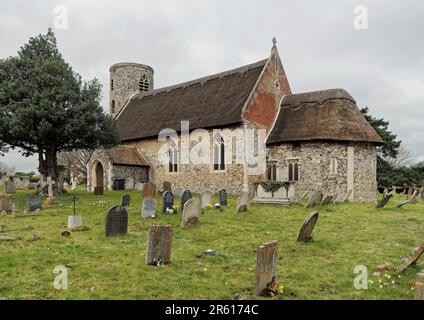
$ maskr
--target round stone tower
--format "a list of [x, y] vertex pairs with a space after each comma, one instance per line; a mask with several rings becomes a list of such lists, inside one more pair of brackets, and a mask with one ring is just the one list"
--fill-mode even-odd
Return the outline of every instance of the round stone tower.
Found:
[[131, 96], [139, 92], [143, 92], [153, 90], [154, 86], [154, 70], [149, 66], [136, 63], [118, 63], [110, 66], [110, 75], [109, 90], [110, 94], [109, 105], [109, 113], [114, 117], [116, 116]]

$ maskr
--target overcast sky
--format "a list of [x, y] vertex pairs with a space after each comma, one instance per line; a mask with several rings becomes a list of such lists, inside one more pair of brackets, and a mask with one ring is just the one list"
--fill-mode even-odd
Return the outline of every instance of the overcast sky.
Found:
[[[12, 55], [33, 35], [47, 32], [48, 27], [54, 27], [63, 5], [67, 10], [68, 29], [55, 29], [59, 47], [65, 59], [85, 79], [98, 78], [104, 85], [103, 105], [107, 108], [108, 69], [111, 64], [119, 62], [136, 62], [150, 65], [155, 71], [155, 87], [170, 85], [233, 68], [268, 57], [272, 44], [271, 37], [277, 37], [277, 45], [293, 92], [298, 92], [343, 87], [357, 100], [358, 106], [369, 106], [372, 114], [390, 120], [391, 128], [411, 151], [418, 161], [424, 161], [424, 40], [424, 2], [420, 0], [387, 1], [341, 1], [303, 0], [254, 1], [238, 0], [208, 1], [204, 0], [178, 1], [132, 1], [48, 0], [38, 1], [16, 0], [12, 1], [0, 0], [0, 59]], [[38, 164], [35, 158], [24, 158], [13, 152], [0, 160], [15, 165], [18, 171], [35, 170]], [[368, 10], [368, 29], [357, 30], [354, 26], [354, 7], [364, 4]]]

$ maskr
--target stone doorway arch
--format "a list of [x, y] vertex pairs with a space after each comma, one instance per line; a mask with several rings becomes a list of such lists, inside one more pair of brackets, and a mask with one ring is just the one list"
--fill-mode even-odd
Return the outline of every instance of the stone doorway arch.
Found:
[[101, 162], [96, 160], [93, 164], [92, 169], [92, 181], [93, 189], [97, 187], [105, 188], [104, 187], [104, 168]]

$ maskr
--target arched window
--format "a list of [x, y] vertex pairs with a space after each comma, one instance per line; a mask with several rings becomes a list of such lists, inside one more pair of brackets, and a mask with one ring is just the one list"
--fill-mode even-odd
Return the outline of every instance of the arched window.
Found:
[[299, 168], [299, 164], [296, 160], [296, 162], [290, 162], [288, 166], [288, 180], [292, 182], [295, 182], [300, 180], [300, 173]]
[[219, 170], [225, 170], [225, 145], [224, 140], [220, 133], [216, 133], [215, 135], [214, 142], [214, 170], [218, 171]]
[[115, 112], [115, 100], [112, 100], [111, 105], [111, 113], [114, 114]]
[[112, 78], [110, 81], [110, 86], [112, 92], [114, 89], [114, 81]]
[[293, 163], [290, 163], [289, 165], [288, 172], [289, 170], [288, 175], [288, 180], [290, 181], [294, 181], [293, 178]]
[[294, 165], [294, 181], [299, 181], [299, 165], [300, 164], [296, 163]]
[[277, 181], [277, 169], [276, 164], [270, 163], [269, 163], [267, 167], [267, 180]]
[[149, 84], [147, 79], [145, 75], [143, 75], [140, 80], [139, 83], [139, 90], [140, 92], [144, 92], [149, 91]]
[[178, 172], [178, 150], [177, 145], [174, 140], [171, 139], [169, 142], [169, 172]]

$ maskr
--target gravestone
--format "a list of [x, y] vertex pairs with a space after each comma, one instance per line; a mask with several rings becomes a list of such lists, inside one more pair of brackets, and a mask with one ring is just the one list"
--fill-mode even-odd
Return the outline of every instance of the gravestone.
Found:
[[339, 194], [335, 194], [334, 196], [333, 194], [333, 197], [330, 203], [331, 203], [331, 204], [336, 202], [339, 196]]
[[175, 196], [180, 197], [181, 197], [182, 193], [184, 190], [181, 188], [175, 188], [173, 192]]
[[166, 226], [150, 226], [148, 233], [147, 248], [145, 262], [148, 265], [163, 265], [171, 263], [172, 238], [173, 234], [173, 230], [172, 226], [168, 225]]
[[248, 210], [249, 198], [249, 194], [246, 192], [242, 192], [239, 198], [238, 199], [237, 204], [236, 213], [245, 212]]
[[353, 191], [351, 188], [346, 194], [343, 200], [343, 202], [345, 202], [349, 201], [352, 195]]
[[185, 203], [190, 199], [192, 198], [192, 194], [190, 190], [188, 190], [188, 189], [184, 191], [181, 196], [181, 201], [179, 202], [181, 202], [180, 206], [181, 212], [183, 211]]
[[415, 204], [417, 203], [418, 191], [419, 190], [415, 190], [410, 199], [410, 204]]
[[172, 186], [171, 182], [167, 181], [164, 181], [163, 184], [163, 190], [164, 194], [166, 192], [172, 192]]
[[73, 215], [69, 216], [68, 217], [68, 229], [73, 229], [82, 226], [82, 218], [81, 216], [76, 214], [76, 197], [74, 193], [73, 196], [73, 200], [72, 198], [73, 206]]
[[208, 191], [206, 191], [201, 193], [200, 198], [201, 207], [202, 209], [208, 206], [209, 205], [211, 205], [212, 197], [212, 192]]
[[225, 189], [223, 189], [219, 191], [219, 202], [221, 206], [227, 206], [228, 202], [227, 204], [227, 193]]
[[181, 227], [184, 228], [190, 225], [195, 224], [199, 221], [199, 219], [201, 212], [200, 204], [199, 200], [195, 199], [189, 199], [185, 202], [182, 216]]
[[302, 201], [303, 200], [309, 195], [310, 191], [308, 190], [306, 191], [305, 191], [299, 199], [299, 201]]
[[376, 207], [377, 208], [384, 208], [384, 207], [389, 201], [393, 196], [393, 195], [394, 194], [390, 193], [388, 194], [384, 197], [383, 198], [383, 199], [379, 201]]
[[135, 182], [134, 184], [134, 179], [132, 178], [126, 178], [125, 185], [125, 190], [134, 190]]
[[276, 240], [271, 242], [267, 243], [260, 246], [257, 251], [256, 273], [255, 286], [255, 293], [257, 296], [261, 296], [265, 295], [268, 285], [274, 281], [276, 276], [277, 255], [278, 243]]
[[333, 198], [333, 196], [329, 195], [327, 196], [322, 200], [321, 205], [329, 205], [331, 202]]
[[152, 182], [148, 182], [144, 184], [143, 189], [142, 211], [142, 216], [143, 218], [147, 218], [154, 217], [156, 213], [156, 186]]
[[103, 195], [104, 193], [104, 188], [101, 186], [97, 187], [94, 187], [94, 195]]
[[121, 197], [121, 206], [130, 206], [130, 195], [128, 194], [123, 194]]
[[168, 208], [172, 208], [174, 205], [174, 196], [172, 192], [168, 191], [163, 194], [163, 202], [162, 211], [165, 215]]
[[37, 183], [32, 183], [31, 181], [28, 185], [28, 189], [30, 190], [38, 188], [37, 187]]
[[306, 218], [299, 232], [297, 239], [298, 242], [308, 242], [312, 240], [312, 236], [311, 236], [319, 216], [319, 212], [313, 212]]
[[322, 191], [320, 190], [314, 192], [313, 193], [309, 198], [305, 206], [305, 208], [309, 208], [314, 206], [318, 204], [322, 201], [323, 195]]
[[53, 198], [54, 196], [53, 189], [53, 185], [55, 184], [55, 180], [54, 182], [51, 177], [47, 177], [48, 191], [48, 196], [49, 198]]
[[140, 182], [136, 182], [134, 188], [136, 191], [143, 191], [144, 185], [144, 184]]
[[412, 202], [410, 201], [412, 200], [408, 200], [404, 201], [396, 206], [398, 208], [400, 208]]
[[404, 271], [412, 265], [416, 263], [419, 258], [423, 255], [424, 251], [424, 243], [422, 243], [415, 251], [413, 255], [405, 260], [405, 261], [397, 270], [398, 273], [402, 273]]
[[128, 228], [128, 214], [125, 208], [121, 206], [114, 206], [110, 208], [106, 217], [106, 224], [105, 233], [106, 237], [126, 235]]
[[6, 179], [3, 184], [4, 188], [4, 192], [9, 194], [17, 192], [16, 191], [16, 187], [13, 181]]
[[415, 290], [415, 300], [424, 300], [424, 270], [421, 270], [417, 275], [416, 284], [415, 282], [415, 287], [414, 292]]
[[14, 202], [13, 197], [9, 195], [0, 195], [0, 212], [3, 211], [9, 212], [12, 211], [12, 207]]
[[33, 197], [35, 198], [31, 198], [27, 199], [27, 209], [30, 213], [31, 212], [43, 209], [42, 208], [41, 199], [40, 197]]

